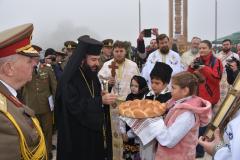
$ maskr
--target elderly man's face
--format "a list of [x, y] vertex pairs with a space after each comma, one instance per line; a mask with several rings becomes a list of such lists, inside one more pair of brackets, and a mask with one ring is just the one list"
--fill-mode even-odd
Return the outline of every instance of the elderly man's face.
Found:
[[36, 62], [33, 58], [21, 55], [17, 55], [17, 61], [13, 63], [13, 67], [12, 76], [13, 76], [15, 81], [22, 86], [29, 81], [33, 80], [32, 79], [32, 77], [33, 67], [38, 64]]
[[102, 48], [102, 52], [104, 55], [109, 57], [112, 56], [112, 52], [113, 48], [111, 47], [106, 47], [106, 46]]
[[192, 38], [191, 45], [191, 51], [193, 54], [197, 54], [199, 50], [199, 47], [201, 40], [197, 38], [193, 39]]
[[191, 42], [191, 48], [199, 48], [199, 47], [201, 40], [199, 39], [193, 39]]

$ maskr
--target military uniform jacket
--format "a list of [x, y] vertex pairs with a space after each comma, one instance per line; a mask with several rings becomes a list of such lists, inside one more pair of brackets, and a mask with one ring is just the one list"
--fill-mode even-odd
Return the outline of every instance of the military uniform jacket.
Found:
[[69, 56], [65, 57], [65, 58], [61, 64], [61, 68], [64, 69], [67, 64], [69, 60], [70, 56]]
[[111, 56], [108, 60], [106, 57], [105, 58], [102, 52], [100, 55], [99, 63], [100, 69], [101, 69], [104, 63], [112, 59], [112, 58]]
[[56, 78], [54, 74], [54, 72], [51, 66], [49, 66], [41, 64], [39, 67], [38, 73], [33, 72], [32, 77], [32, 81], [29, 82], [24, 86], [22, 94], [23, 94], [23, 100], [27, 106], [28, 106], [35, 111], [35, 114], [43, 114], [51, 111], [50, 109], [48, 97], [52, 95], [54, 98], [55, 96], [56, 87], [57, 83]]
[[[19, 136], [17, 130], [11, 121], [1, 112], [0, 113], [0, 160], [21, 160], [20, 143]], [[26, 106], [19, 107], [14, 103], [8, 99], [6, 97], [7, 110], [14, 118], [22, 131], [26, 140], [26, 142], [30, 148], [31, 149], [35, 148], [36, 146], [39, 142], [39, 136], [30, 117], [34, 117], [34, 112], [29, 108]], [[14, 97], [4, 85], [1, 81], [0, 84], [0, 93]], [[5, 103], [1, 101], [0, 102], [2, 106]], [[15, 100], [20, 103], [17, 99]]]

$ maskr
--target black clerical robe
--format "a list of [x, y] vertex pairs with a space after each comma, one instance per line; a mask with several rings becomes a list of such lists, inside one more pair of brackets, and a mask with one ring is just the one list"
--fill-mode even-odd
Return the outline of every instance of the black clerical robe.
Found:
[[96, 76], [93, 81], [94, 91], [94, 97], [90, 94], [89, 87], [93, 92], [92, 88], [92, 84], [90, 79], [86, 77], [89, 85], [87, 85], [79, 69], [74, 76], [70, 80], [67, 84], [61, 84], [61, 80], [57, 89], [56, 98], [56, 110], [58, 125], [58, 132], [57, 155], [57, 160], [104, 160], [104, 136], [103, 131], [104, 113], [102, 105], [101, 90], [100, 83]]

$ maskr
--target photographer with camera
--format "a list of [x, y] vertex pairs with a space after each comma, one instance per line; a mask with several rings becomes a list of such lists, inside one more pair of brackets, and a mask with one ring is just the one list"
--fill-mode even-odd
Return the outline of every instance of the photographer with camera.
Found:
[[214, 109], [215, 114], [223, 102], [229, 90], [229, 84], [227, 78], [226, 66], [229, 60], [231, 61], [231, 57], [233, 57], [237, 60], [239, 60], [239, 56], [235, 53], [231, 51], [232, 46], [232, 42], [230, 39], [226, 39], [222, 41], [222, 51], [216, 55], [221, 61], [224, 67], [224, 68], [221, 81], [220, 82], [220, 99], [218, 103], [216, 105]]
[[[219, 101], [220, 97], [220, 88], [219, 84], [222, 76], [223, 70], [222, 62], [212, 54], [212, 46], [211, 42], [207, 40], [202, 40], [199, 46], [199, 54], [200, 56], [195, 59], [189, 66], [188, 71], [193, 72], [197, 72], [201, 74], [205, 79], [205, 82], [199, 85], [198, 94], [198, 96], [202, 98], [211, 102], [212, 106], [213, 106]], [[198, 145], [197, 148], [197, 158], [205, 156], [204, 155], [204, 151], [202, 147]], [[206, 128], [207, 127], [203, 127], [199, 129], [199, 135], [201, 136], [205, 132]]]
[[138, 64], [140, 63], [140, 68], [142, 68], [142, 66], [146, 61], [150, 53], [151, 53], [158, 49], [158, 47], [157, 43], [156, 38], [155, 38], [151, 39], [150, 43], [146, 48], [145, 46], [144, 37], [146, 38], [150, 38], [153, 34], [156, 37], [160, 34], [158, 34], [158, 30], [157, 28], [153, 28], [151, 29], [145, 29], [139, 33], [139, 36], [137, 40], [137, 48], [138, 54], [136, 59], [140, 62], [138, 62], [136, 63]]
[[[203, 146], [205, 151], [209, 154], [211, 155], [214, 160], [238, 160], [240, 156], [240, 151], [239, 153], [240, 145], [240, 136], [239, 132], [240, 120], [240, 102], [239, 95], [235, 102], [235, 105], [231, 106], [227, 106], [231, 108], [232, 108], [227, 115], [229, 117], [225, 119], [223, 126], [220, 127], [220, 129], [218, 128], [214, 131], [214, 135], [213, 139], [209, 139], [204, 137], [200, 137], [199, 140], [199, 144]], [[227, 60], [227, 63], [225, 67], [226, 68], [227, 76], [227, 80], [229, 84], [232, 84], [235, 80], [239, 72], [240, 68], [240, 62], [235, 57], [231, 57], [231, 59]]]
[[193, 72], [198, 72], [203, 76], [205, 77], [205, 82], [199, 86], [199, 91], [198, 96], [199, 96], [211, 102], [212, 105], [215, 105], [218, 101], [220, 97], [220, 91], [219, 84], [222, 76], [223, 70], [222, 62], [212, 54], [212, 46], [211, 42], [207, 40], [202, 40], [199, 46], [199, 52], [200, 56], [195, 59], [190, 65], [188, 69], [188, 71]]
[[231, 85], [233, 84], [240, 70], [240, 62], [237, 58], [233, 57], [230, 58], [232, 59], [227, 60], [227, 64], [225, 65], [227, 76], [227, 82]]

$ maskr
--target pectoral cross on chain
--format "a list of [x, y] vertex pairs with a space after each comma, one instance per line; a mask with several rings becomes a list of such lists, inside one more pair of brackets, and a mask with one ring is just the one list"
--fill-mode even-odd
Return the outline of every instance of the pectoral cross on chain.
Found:
[[116, 69], [118, 69], [118, 66], [117, 66], [115, 61], [113, 61], [112, 60], [111, 65], [107, 66], [111, 69], [111, 76], [114, 77], [115, 77], [116, 73]]

